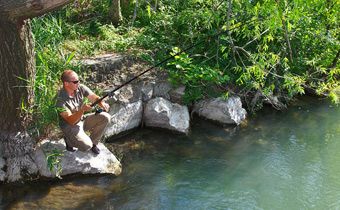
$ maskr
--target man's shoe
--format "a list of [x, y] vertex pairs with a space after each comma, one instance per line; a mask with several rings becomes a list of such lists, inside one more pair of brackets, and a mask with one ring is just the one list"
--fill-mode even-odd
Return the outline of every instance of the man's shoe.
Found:
[[73, 147], [69, 146], [65, 141], [66, 146], [66, 150], [72, 152], [76, 151]]
[[99, 154], [100, 152], [99, 148], [95, 145], [93, 145], [93, 148], [92, 146], [91, 151], [95, 154]]

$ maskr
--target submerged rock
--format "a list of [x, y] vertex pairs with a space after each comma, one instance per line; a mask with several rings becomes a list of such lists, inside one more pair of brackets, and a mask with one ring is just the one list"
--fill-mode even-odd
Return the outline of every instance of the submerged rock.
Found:
[[223, 124], [240, 124], [246, 117], [246, 110], [242, 108], [242, 104], [240, 98], [238, 97], [231, 97], [227, 99], [217, 98], [213, 99], [203, 100], [199, 102], [194, 105], [194, 112], [203, 117]]
[[64, 141], [58, 141], [54, 142], [47, 140], [45, 140], [38, 144], [40, 145], [35, 152], [34, 158], [36, 163], [38, 167], [40, 176], [51, 178], [56, 177], [56, 171], [51, 172], [48, 168], [47, 157], [48, 155], [54, 153], [58, 153], [62, 155], [60, 157], [62, 169], [61, 176], [72, 174], [110, 174], [119, 175], [122, 170], [121, 164], [113, 154], [101, 143], [97, 145], [100, 150], [100, 154], [96, 155], [90, 151], [84, 152], [79, 151], [71, 152], [65, 150], [65, 146]]
[[190, 120], [188, 107], [173, 103], [163, 98], [159, 97], [150, 100], [146, 105], [144, 112], [144, 121], [146, 126], [162, 128], [168, 129], [179, 132], [187, 134], [189, 131]]

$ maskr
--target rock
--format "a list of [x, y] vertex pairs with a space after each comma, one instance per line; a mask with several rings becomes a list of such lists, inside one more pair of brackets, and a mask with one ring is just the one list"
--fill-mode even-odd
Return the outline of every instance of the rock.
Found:
[[185, 93], [185, 86], [181, 86], [175, 89], [172, 89], [169, 93], [171, 101], [171, 102], [179, 104], [183, 104], [183, 97]]
[[188, 107], [177, 104], [172, 103], [164, 98], [159, 97], [150, 100], [146, 105], [144, 112], [144, 121], [146, 126], [164, 128], [168, 129], [187, 134], [189, 131], [189, 120], [190, 120], [189, 116]]
[[[113, 103], [119, 102], [125, 104], [132, 103], [136, 102], [140, 100], [147, 101], [151, 99], [153, 95], [153, 84], [151, 83], [147, 83], [139, 82], [141, 83], [133, 84], [129, 84], [114, 92], [109, 100]], [[115, 89], [116, 88], [112, 88], [104, 91], [106, 94], [111, 92], [111, 91]]]
[[195, 104], [194, 107], [193, 111], [198, 114], [198, 115], [211, 120], [216, 121], [223, 124], [240, 124], [246, 117], [246, 110], [242, 108], [242, 104], [241, 101], [239, 97], [231, 97], [226, 100], [219, 98], [204, 100], [201, 101]]
[[3, 170], [6, 164], [4, 159], [1, 157], [0, 158], [0, 181], [4, 181], [5, 179], [6, 174], [4, 170], [3, 172]]
[[101, 73], [109, 72], [113, 69], [116, 69], [121, 68], [122, 64], [124, 61], [124, 56], [120, 55], [112, 54], [106, 54], [102, 55], [91, 58], [81, 60], [81, 66], [82, 64], [85, 68], [89, 68], [93, 71], [103, 72]]
[[134, 128], [139, 127], [142, 121], [143, 109], [143, 105], [141, 100], [134, 103], [132, 103], [124, 105], [118, 105], [114, 106], [110, 109], [113, 111], [109, 113], [112, 115], [111, 122], [108, 126], [105, 133], [105, 137], [109, 137]]
[[38, 169], [32, 157], [36, 143], [30, 136], [27, 132], [16, 132], [12, 133], [0, 132], [1, 145], [1, 149], [0, 154], [5, 162], [5, 166], [0, 170], [6, 173], [5, 174], [1, 173], [2, 179], [9, 182], [22, 181], [28, 180], [36, 177], [37, 173], [38, 173]]
[[154, 87], [154, 90], [153, 97], [160, 97], [164, 98], [168, 100], [170, 100], [170, 96], [169, 93], [171, 89], [171, 86], [169, 82], [167, 82], [161, 81], [163, 82], [156, 83]]
[[154, 90], [154, 85], [153, 83], [149, 84], [151, 83], [146, 83], [141, 89], [142, 94], [142, 98], [143, 102], [149, 101], [152, 98]]
[[96, 155], [89, 151], [85, 152], [77, 151], [73, 152], [69, 152], [65, 150], [65, 145], [64, 141], [53, 141], [45, 140], [40, 142], [38, 147], [35, 152], [34, 159], [38, 167], [40, 175], [44, 177], [52, 178], [56, 177], [56, 171], [51, 172], [48, 168], [46, 156], [56, 151], [61, 154], [61, 161], [62, 171], [61, 176], [72, 174], [110, 174], [119, 175], [122, 170], [120, 162], [116, 158], [101, 142], [97, 145], [100, 150], [100, 154]]
[[117, 101], [127, 104], [128, 103], [132, 103], [137, 101], [140, 100], [141, 96], [140, 90], [138, 90], [136, 91], [137, 88], [131, 85], [126, 85], [114, 93], [114, 97], [115, 97]]
[[30, 153], [32, 154], [27, 154], [22, 156], [14, 157], [7, 158], [6, 162], [7, 166], [6, 173], [6, 180], [9, 182], [14, 182], [23, 180], [27, 180], [34, 177], [38, 174], [38, 168], [32, 157], [34, 153]]

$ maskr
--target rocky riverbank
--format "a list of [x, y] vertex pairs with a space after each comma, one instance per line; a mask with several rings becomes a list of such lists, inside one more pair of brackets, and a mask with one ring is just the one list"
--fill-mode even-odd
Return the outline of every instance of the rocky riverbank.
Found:
[[[167, 130], [184, 135], [189, 135], [191, 121], [194, 115], [223, 124], [231, 124], [236, 126], [246, 119], [246, 110], [242, 108], [242, 104], [240, 98], [236, 96], [232, 96], [226, 99], [222, 98], [208, 98], [198, 102], [189, 106], [184, 104], [182, 99], [185, 91], [185, 87], [174, 87], [168, 81], [168, 77], [166, 72], [160, 69], [154, 68], [149, 72], [130, 83], [126, 85], [107, 97], [107, 101], [110, 105], [111, 123], [108, 127], [104, 137], [107, 139], [117, 136], [143, 126], [148, 127]], [[141, 143], [128, 142], [124, 144], [113, 146], [109, 146], [109, 151], [104, 144], [100, 144], [101, 153], [96, 156], [91, 153], [85, 153], [78, 151], [72, 153], [65, 151], [65, 147], [63, 139], [46, 139], [38, 144], [37, 149], [30, 154], [32, 160], [29, 167], [35, 169], [28, 172], [27, 177], [19, 172], [8, 175], [4, 162], [0, 157], [0, 181], [15, 181], [24, 180], [33, 175], [36, 178], [42, 177], [53, 178], [57, 176], [63, 176], [71, 174], [94, 174], [99, 173], [119, 175], [122, 170], [122, 166], [120, 162], [126, 151], [131, 151], [131, 148], [140, 149]], [[81, 78], [92, 90], [98, 90], [98, 94], [103, 94], [108, 93], [151, 67], [138, 59], [123, 55], [108, 54], [97, 57], [80, 61], [84, 71], [85, 78]], [[54, 162], [54, 167], [59, 164], [60, 168], [47, 168], [52, 165], [50, 161]], [[47, 156], [50, 156], [56, 153], [56, 158], [47, 160]]]
[[[228, 99], [218, 98], [209, 98], [188, 106], [184, 104], [182, 99], [185, 91], [185, 87], [173, 87], [168, 81], [168, 77], [166, 72], [156, 68], [113, 93], [107, 100], [111, 106], [112, 124], [107, 128], [106, 137], [110, 137], [140, 126], [154, 127], [166, 129], [185, 134], [188, 134], [190, 130], [190, 116], [196, 114], [204, 118], [215, 121], [222, 124], [232, 124], [237, 125], [246, 119], [246, 110], [242, 108], [242, 104], [240, 98], [236, 96], [229, 97]], [[85, 67], [88, 77], [86, 80], [91, 87], [104, 90], [104, 92], [108, 92], [139, 74], [150, 68], [147, 64], [136, 59], [122, 55], [116, 55], [111, 54], [89, 59], [83, 60], [81, 64]]]

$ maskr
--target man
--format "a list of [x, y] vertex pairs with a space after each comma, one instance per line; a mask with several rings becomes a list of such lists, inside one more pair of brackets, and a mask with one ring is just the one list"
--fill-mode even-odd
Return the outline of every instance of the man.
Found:
[[[63, 86], [58, 92], [56, 105], [59, 116], [59, 124], [64, 135], [64, 139], [66, 144], [66, 149], [71, 152], [75, 151], [74, 147], [81, 151], [87, 151], [91, 149], [91, 151], [96, 154], [100, 154], [100, 150], [97, 146], [104, 133], [106, 127], [110, 121], [111, 117], [107, 112], [110, 106], [102, 100], [98, 105], [103, 108], [106, 112], [101, 112], [96, 114], [92, 113], [84, 116], [84, 113], [89, 111], [93, 108], [83, 100], [86, 98], [92, 103], [98, 100], [100, 97], [95, 94], [86, 86], [80, 83], [78, 75], [73, 70], [65, 70], [61, 76]], [[86, 135], [89, 131], [90, 136]]]

